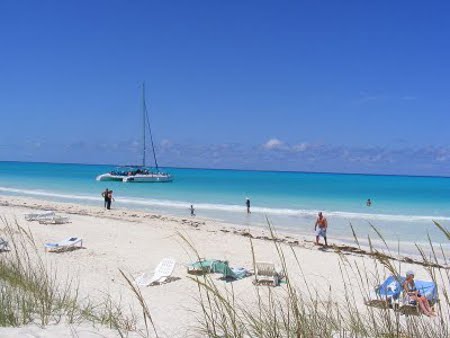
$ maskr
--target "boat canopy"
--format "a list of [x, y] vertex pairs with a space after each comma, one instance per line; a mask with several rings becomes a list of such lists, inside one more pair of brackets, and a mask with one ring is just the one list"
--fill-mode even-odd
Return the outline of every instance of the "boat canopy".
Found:
[[122, 167], [116, 168], [110, 172], [111, 175], [122, 176], [127, 176], [139, 174], [145, 174], [143, 175], [149, 174], [153, 174], [161, 172], [159, 170], [155, 171], [154, 168], [150, 167], [144, 167], [140, 166], [138, 167]]

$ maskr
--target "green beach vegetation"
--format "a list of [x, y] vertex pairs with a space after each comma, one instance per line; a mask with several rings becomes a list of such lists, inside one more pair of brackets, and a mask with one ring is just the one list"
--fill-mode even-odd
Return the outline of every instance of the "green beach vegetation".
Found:
[[[430, 279], [435, 282], [439, 290], [441, 299], [437, 308], [438, 316], [431, 319], [414, 312], [402, 311], [395, 311], [387, 306], [385, 302], [376, 301], [374, 307], [358, 303], [356, 293], [363, 295], [364, 299], [369, 300], [374, 297], [374, 287], [382, 283], [386, 276], [379, 271], [392, 275], [401, 275], [401, 263], [395, 264], [382, 253], [377, 252], [371, 247], [372, 254], [371, 264], [351, 262], [346, 255], [340, 254], [340, 276], [336, 276], [336, 283], [343, 283], [345, 291], [343, 295], [336, 295], [331, 291], [324, 293], [317, 290], [302, 276], [292, 276], [286, 264], [286, 255], [290, 254], [295, 257], [298, 267], [302, 271], [301, 263], [292, 247], [280, 245], [269, 221], [272, 238], [285, 276], [285, 285], [279, 289], [268, 287], [256, 287], [254, 304], [239, 301], [234, 293], [232, 284], [225, 290], [218, 288], [216, 282], [208, 275], [191, 279], [198, 285], [201, 313], [198, 314], [199, 336], [244, 338], [249, 337], [269, 338], [278, 337], [306, 338], [311, 337], [331, 338], [362, 337], [406, 338], [440, 338], [449, 337], [450, 304], [448, 290], [450, 283], [450, 272], [446, 255], [442, 247], [436, 248], [429, 238], [429, 245], [433, 255], [427, 258], [422, 247], [416, 246], [423, 260], [419, 263], [424, 266]], [[190, 243], [186, 236], [180, 235], [197, 257], [201, 256]], [[450, 241], [450, 232], [436, 222], [437, 226]], [[303, 278], [303, 288], [299, 289], [294, 281]], [[437, 251], [442, 254], [444, 262], [439, 262]], [[255, 255], [251, 239], [249, 239], [254, 261]], [[359, 243], [356, 235], [354, 243]]]
[[77, 282], [73, 277], [61, 279], [57, 277], [57, 271], [45, 262], [38, 251], [32, 232], [24, 228], [17, 221], [11, 222], [2, 217], [3, 228], [2, 233], [9, 239], [11, 251], [0, 253], [0, 327], [18, 327], [33, 323], [42, 327], [63, 323], [72, 324], [86, 322], [114, 329], [121, 333], [136, 330], [136, 317], [124, 315], [121, 304], [115, 302], [107, 293], [103, 299], [94, 301], [88, 298], [80, 298]]
[[[428, 257], [422, 247], [416, 246], [422, 258], [421, 264], [439, 288], [440, 303], [437, 307], [438, 317], [433, 318], [394, 311], [387, 306], [369, 307], [360, 302], [361, 298], [370, 299], [373, 295], [374, 286], [382, 282], [387, 274], [398, 275], [402, 273], [402, 262], [388, 260], [384, 254], [374, 254], [361, 261], [352, 260], [350, 255], [339, 254], [340, 275], [336, 277], [336, 283], [342, 283], [345, 291], [342, 295], [317, 290], [303, 274], [293, 275], [286, 263], [286, 255], [294, 255], [298, 270], [302, 271], [302, 265], [294, 247], [279, 242], [270, 222], [268, 226], [285, 278], [281, 287], [252, 286], [254, 295], [252, 302], [240, 300], [234, 292], [233, 283], [218, 282], [209, 274], [188, 277], [197, 287], [197, 303], [193, 312], [191, 336], [240, 338], [249, 337], [271, 338], [276, 337], [331, 337], [369, 337], [402, 338], [411, 337], [440, 338], [449, 337], [450, 301], [448, 290], [450, 275], [446, 254], [441, 247], [436, 247], [429, 238], [429, 248], [433, 254]], [[79, 296], [79, 288], [74, 277], [63, 279], [57, 277], [57, 271], [41, 257], [31, 232], [18, 223], [2, 218], [4, 235], [10, 240], [11, 251], [0, 254], [0, 327], [19, 327], [33, 323], [43, 327], [63, 323], [90, 323], [95, 326], [104, 326], [116, 330], [119, 336], [124, 337], [133, 332], [145, 337], [161, 337], [151, 314], [151, 307], [126, 271], [120, 271], [125, 283], [137, 299], [141, 309], [137, 311], [129, 311], [128, 305], [115, 302], [112, 295], [105, 294], [101, 301]], [[178, 233], [182, 244], [197, 259], [202, 256], [184, 233]], [[435, 225], [450, 241], [450, 232], [439, 224]], [[249, 238], [249, 245], [255, 263], [254, 239]], [[354, 242], [358, 245], [356, 233]]]

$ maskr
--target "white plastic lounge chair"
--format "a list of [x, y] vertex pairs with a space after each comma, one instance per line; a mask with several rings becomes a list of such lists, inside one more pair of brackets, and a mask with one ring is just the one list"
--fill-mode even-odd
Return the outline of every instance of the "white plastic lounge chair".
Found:
[[28, 213], [24, 214], [24, 216], [27, 221], [36, 221], [47, 218], [55, 216], [55, 212], [53, 211], [45, 211], [43, 212]]
[[255, 277], [254, 284], [265, 284], [275, 286], [279, 285], [279, 276], [278, 272], [277, 272], [274, 264], [269, 262], [255, 262]]
[[9, 249], [9, 246], [7, 241], [2, 238], [0, 238], [0, 251], [4, 251]]
[[161, 284], [165, 282], [167, 278], [171, 276], [175, 267], [176, 261], [172, 258], [164, 258], [158, 265], [154, 271], [153, 276], [150, 276], [145, 273], [135, 279], [135, 283], [140, 286], [147, 286], [155, 284]]
[[47, 218], [45, 218], [39, 219], [39, 223], [42, 224], [64, 224], [69, 222], [69, 218], [67, 217], [62, 216], [58, 215], [54, 215]]
[[72, 248], [79, 244], [80, 249], [82, 246], [82, 239], [78, 237], [71, 237], [64, 240], [58, 242], [52, 243], [45, 243], [45, 247], [46, 251], [48, 250], [49, 252], [62, 251]]

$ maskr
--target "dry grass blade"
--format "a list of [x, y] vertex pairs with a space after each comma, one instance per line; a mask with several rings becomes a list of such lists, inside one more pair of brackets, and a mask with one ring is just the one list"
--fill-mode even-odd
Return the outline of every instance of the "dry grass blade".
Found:
[[148, 337], [149, 332], [148, 328], [148, 324], [147, 320], [149, 320], [151, 324], [156, 337], [158, 338], [159, 337], [152, 317], [150, 311], [140, 290], [126, 274], [120, 269], [119, 270], [119, 271], [128, 284], [133, 293], [134, 293], [140, 304], [143, 312], [147, 335]]

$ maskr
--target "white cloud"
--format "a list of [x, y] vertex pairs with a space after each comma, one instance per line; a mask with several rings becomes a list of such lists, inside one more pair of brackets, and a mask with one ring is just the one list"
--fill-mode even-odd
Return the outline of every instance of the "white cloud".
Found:
[[276, 138], [271, 138], [273, 139], [269, 139], [263, 146], [265, 149], [270, 150], [279, 149], [283, 147], [284, 143], [280, 140]]
[[302, 143], [295, 145], [292, 147], [292, 150], [296, 152], [303, 152], [309, 149], [309, 144], [306, 142], [302, 142]]
[[163, 150], [167, 150], [169, 149], [174, 145], [172, 141], [168, 139], [164, 139], [160, 141], [160, 146]]

